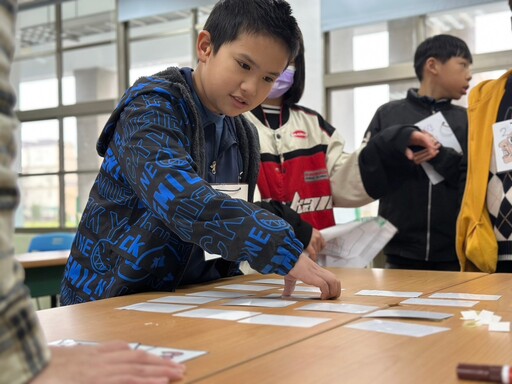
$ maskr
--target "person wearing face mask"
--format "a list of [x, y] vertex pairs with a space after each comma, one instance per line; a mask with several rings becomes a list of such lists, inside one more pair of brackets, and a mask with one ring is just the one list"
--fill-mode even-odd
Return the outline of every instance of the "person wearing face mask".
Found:
[[[257, 185], [263, 201], [277, 201], [287, 204], [298, 214], [303, 221], [311, 225], [311, 234], [308, 248], [315, 254], [325, 246], [325, 242], [318, 230], [335, 225], [333, 207], [359, 207], [375, 200], [366, 191], [361, 173], [365, 173], [365, 179], [371, 179], [377, 175], [388, 174], [392, 183], [392, 168], [415, 159], [408, 146], [417, 144], [428, 149], [431, 139], [412, 126], [400, 131], [393, 129], [373, 138], [369, 144], [367, 136], [359, 148], [353, 153], [344, 152], [344, 140], [334, 127], [325, 120], [318, 112], [297, 104], [302, 96], [305, 84], [305, 69], [304, 44], [301, 40], [299, 52], [293, 61], [275, 82], [271, 91], [263, 103], [243, 115], [257, 127], [260, 144], [260, 156], [261, 164]], [[434, 144], [420, 161], [425, 161], [438, 154]]]

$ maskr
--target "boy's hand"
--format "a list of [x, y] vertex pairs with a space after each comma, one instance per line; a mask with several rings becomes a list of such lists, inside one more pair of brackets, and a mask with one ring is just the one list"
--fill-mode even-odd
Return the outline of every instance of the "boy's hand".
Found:
[[411, 135], [409, 139], [409, 146], [423, 147], [425, 149], [415, 152], [409, 147], [406, 149], [405, 154], [408, 159], [412, 161], [416, 164], [420, 164], [424, 162], [428, 161], [435, 157], [439, 153], [440, 143], [430, 134], [426, 132], [414, 131]]
[[293, 293], [297, 279], [300, 280], [307, 284], [319, 287], [321, 291], [321, 300], [331, 299], [335, 299], [339, 297], [341, 293], [341, 284], [340, 282], [333, 273], [319, 266], [304, 253], [300, 255], [299, 259], [292, 270], [284, 277], [285, 283], [285, 287], [283, 292], [283, 296], [289, 296]]
[[317, 229], [313, 228], [310, 241], [309, 244], [305, 250], [308, 254], [311, 259], [316, 262], [318, 258], [318, 254], [325, 246], [325, 240], [321, 234]]

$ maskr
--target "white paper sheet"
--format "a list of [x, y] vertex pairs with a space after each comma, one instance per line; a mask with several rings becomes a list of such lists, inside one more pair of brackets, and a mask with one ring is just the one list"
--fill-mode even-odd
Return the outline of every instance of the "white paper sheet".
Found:
[[368, 317], [372, 318], [377, 317], [384, 318], [382, 317], [397, 318], [413, 319], [432, 320], [436, 321], [443, 320], [449, 318], [453, 316], [453, 314], [447, 313], [424, 311], [405, 310], [397, 309], [385, 309], [383, 310], [379, 310], [365, 315], [362, 317]]
[[420, 325], [401, 322], [395, 322], [383, 320], [371, 320], [368, 321], [345, 325], [344, 327], [362, 330], [398, 335], [416, 337], [422, 337], [442, 332], [447, 331], [451, 328], [432, 326]]
[[330, 303], [312, 303], [295, 309], [297, 310], [310, 311], [322, 311], [344, 313], [361, 314], [376, 310], [379, 307], [375, 306], [360, 305], [341, 303], [342, 304]]
[[299, 316], [277, 315], [259, 315], [241, 320], [237, 322], [243, 323], [267, 325], [282, 326], [298, 327], [307, 328], [312, 327], [330, 320], [332, 320], [327, 318], [301, 317]]
[[232, 290], [249, 291], [262, 291], [274, 289], [274, 287], [270, 287], [265, 285], [260, 285], [240, 284], [226, 284], [228, 285], [216, 286], [215, 288]]
[[249, 281], [251, 282], [249, 283], [265, 284], [284, 285], [285, 284], [284, 279], [260, 279], [258, 280]]
[[261, 314], [261, 312], [240, 311], [230, 310], [222, 310], [202, 308], [184, 312], [174, 314], [174, 316], [182, 317], [195, 318], [201, 318], [223, 320], [229, 320], [233, 321], [242, 319], [244, 318]]
[[253, 296], [253, 294], [244, 293], [238, 292], [231, 292], [217, 291], [214, 290], [210, 291], [202, 291], [185, 294], [188, 296], [198, 296], [205, 297], [226, 298], [233, 298], [242, 297]]
[[[296, 284], [294, 291], [295, 292], [302, 292], [317, 293], [321, 293], [321, 292], [320, 288], [316, 287], [304, 286], [297, 286]], [[284, 291], [284, 288], [281, 288], [280, 291]]]
[[197, 307], [194, 305], [185, 305], [163, 304], [154, 303], [146, 302], [142, 302], [144, 303], [139, 303], [117, 308], [117, 309], [122, 310], [130, 310], [146, 312], [168, 313], [172, 313], [185, 310], [191, 309]]
[[340, 224], [324, 229], [320, 231], [326, 242], [325, 248], [320, 252], [318, 260], [318, 265], [329, 267], [352, 267], [359, 268], [366, 267], [375, 257], [396, 233], [397, 229], [390, 223], [386, 220], [380, 217], [370, 217], [356, 220], [348, 223]]
[[176, 295], [178, 296], [168, 296], [157, 298], [152, 300], [148, 300], [148, 302], [153, 303], [163, 303], [184, 304], [188, 304], [197, 305], [204, 304], [215, 301], [220, 300], [220, 298], [212, 297], [188, 296], [182, 296]]
[[478, 301], [451, 300], [447, 299], [441, 299], [419, 298], [411, 298], [400, 302], [400, 304], [417, 305], [423, 305], [442, 306], [465, 307], [472, 307], [478, 303]]
[[490, 301], [496, 301], [500, 299], [502, 295], [493, 295], [479, 294], [457, 293], [435, 293], [429, 296], [430, 298], [447, 299], [458, 299], [469, 300]]
[[296, 303], [298, 301], [286, 300], [273, 299], [255, 298], [241, 298], [237, 299], [221, 304], [227, 306], [246, 306], [261, 307], [276, 308], [280, 308], [287, 307]]
[[358, 292], [354, 295], [371, 296], [396, 297], [411, 297], [409, 298], [417, 297], [421, 296], [424, 293], [420, 292], [415, 292], [397, 291], [375, 290], [362, 290]]

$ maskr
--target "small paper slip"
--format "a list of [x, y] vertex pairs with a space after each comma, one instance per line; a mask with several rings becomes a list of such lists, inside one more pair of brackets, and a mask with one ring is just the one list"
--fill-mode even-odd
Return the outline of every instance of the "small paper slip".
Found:
[[422, 295], [422, 292], [410, 292], [394, 291], [372, 290], [362, 290], [358, 292], [354, 295], [373, 296], [395, 297], [418, 297]]
[[182, 363], [202, 355], [208, 353], [204, 351], [199, 351], [179, 349], [163, 347], [150, 346], [137, 343], [130, 343], [130, 348], [134, 349], [146, 351], [146, 352], [157, 356], [166, 359], [170, 359], [178, 363]]
[[277, 293], [274, 293], [263, 296], [266, 298], [279, 299], [284, 299], [282, 298], [297, 300], [297, 299], [306, 300], [320, 300], [320, 297], [312, 294], [295, 294], [295, 293], [289, 296], [284, 296], [281, 294]]
[[446, 331], [450, 329], [450, 328], [434, 326], [419, 325], [401, 322], [394, 322], [382, 320], [370, 320], [372, 321], [360, 322], [358, 323], [345, 325], [345, 327], [356, 329], [397, 335], [417, 337], [422, 337]]
[[[142, 350], [165, 359], [171, 359], [177, 363], [181, 363], [192, 359], [207, 353], [206, 351], [199, 351], [179, 349], [164, 347], [160, 347], [145, 345], [138, 343], [129, 343], [130, 348], [133, 349]], [[48, 345], [66, 347], [80, 345], [97, 345], [97, 342], [81, 341], [70, 339], [63, 339], [48, 343]]]
[[150, 300], [147, 302], [154, 303], [163, 303], [184, 304], [191, 304], [195, 305], [208, 303], [214, 301], [221, 299], [219, 298], [212, 297], [189, 296], [165, 296], [167, 297], [162, 297], [155, 299]]
[[185, 310], [191, 309], [197, 307], [194, 305], [184, 305], [162, 304], [145, 302], [143, 303], [139, 303], [123, 307], [116, 308], [122, 310], [130, 310], [146, 312], [168, 313], [172, 313]]
[[512, 170], [512, 120], [506, 120], [493, 124], [493, 143], [496, 172], [501, 173]]
[[265, 284], [285, 285], [284, 279], [262, 279], [258, 280], [250, 281], [250, 283]]
[[401, 318], [409, 319], [432, 320], [436, 321], [443, 320], [449, 318], [453, 316], [453, 314], [436, 312], [424, 311], [403, 310], [395, 309], [386, 309], [384, 310], [379, 310], [365, 315], [362, 317], [371, 317], [369, 318], [378, 317]]
[[[320, 288], [316, 287], [300, 286], [295, 285], [294, 292], [306, 292], [317, 293], [321, 293], [321, 292]], [[285, 289], [283, 288], [279, 289], [282, 291]]]
[[419, 298], [411, 298], [400, 302], [400, 304], [421, 305], [443, 306], [462, 307], [472, 307], [478, 303], [478, 301], [455, 300], [441, 299]]
[[311, 311], [323, 311], [332, 312], [347, 313], [360, 314], [370, 312], [379, 308], [375, 306], [370, 306], [350, 304], [317, 303], [313, 303], [315, 304], [309, 304], [295, 309], [298, 310]]
[[252, 296], [251, 294], [243, 293], [232, 292], [214, 291], [199, 291], [201, 292], [197, 292], [186, 294], [188, 296], [198, 296], [205, 297], [224, 298], [232, 298], [243, 297]]
[[202, 318], [222, 320], [229, 320], [233, 321], [242, 319], [244, 318], [261, 314], [261, 312], [240, 311], [228, 310], [204, 309], [197, 309], [189, 311], [178, 313], [174, 315], [179, 317], [198, 318]]
[[469, 310], [471, 311], [461, 311], [461, 315], [462, 315], [461, 319], [464, 320], [477, 320], [478, 318], [478, 312], [473, 310]]
[[510, 332], [510, 322], [496, 322], [494, 323], [490, 323], [488, 329], [489, 331], [500, 332]]
[[242, 298], [238, 299], [232, 300], [221, 305], [230, 306], [249, 306], [260, 307], [279, 308], [286, 307], [297, 303], [297, 301], [285, 300], [268, 299], [258, 298]]
[[233, 290], [250, 291], [262, 291], [274, 289], [274, 287], [270, 287], [263, 285], [259, 285], [239, 284], [227, 284], [229, 285], [218, 286], [214, 288]]
[[435, 293], [429, 296], [430, 298], [447, 299], [457, 299], [470, 300], [491, 301], [496, 301], [500, 299], [502, 295], [493, 295], [479, 294], [457, 293]]
[[302, 317], [298, 316], [277, 315], [260, 315], [238, 321], [241, 323], [255, 324], [266, 325], [283, 326], [298, 327], [307, 328], [312, 327], [330, 320], [332, 320], [327, 318]]

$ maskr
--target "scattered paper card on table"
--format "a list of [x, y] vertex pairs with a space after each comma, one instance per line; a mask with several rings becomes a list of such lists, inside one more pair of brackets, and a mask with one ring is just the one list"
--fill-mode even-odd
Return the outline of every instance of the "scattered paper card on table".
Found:
[[422, 337], [446, 331], [450, 329], [445, 327], [430, 326], [413, 324], [401, 322], [394, 322], [383, 320], [372, 320], [368, 321], [345, 325], [345, 327], [362, 330], [373, 331], [383, 333], [415, 337]]
[[249, 306], [260, 307], [279, 308], [286, 307], [297, 303], [297, 301], [287, 300], [256, 298], [240, 298], [229, 301], [221, 305], [230, 306]]
[[313, 294], [303, 293], [305, 294], [297, 294], [293, 293], [292, 295], [288, 296], [283, 296], [282, 294], [278, 293], [274, 293], [263, 296], [267, 298], [277, 299], [281, 299], [286, 298], [284, 299], [301, 300], [320, 300], [320, 296]]
[[264, 325], [285, 326], [296, 327], [309, 328], [330, 320], [332, 319], [327, 318], [302, 317], [298, 316], [277, 315], [268, 315], [264, 314], [237, 321], [241, 323], [256, 324]]
[[167, 296], [154, 299], [147, 301], [153, 303], [155, 302], [162, 303], [185, 304], [194, 304], [192, 305], [205, 304], [214, 301], [221, 300], [217, 297], [212, 297], [190, 296]]
[[442, 320], [449, 318], [454, 314], [437, 312], [425, 311], [404, 310], [396, 309], [385, 309], [383, 310], [379, 310], [365, 315], [362, 317], [380, 317], [401, 318], [416, 319], [429, 320], [433, 320], [437, 321]]
[[285, 284], [284, 279], [262, 279], [258, 280], [250, 281], [250, 283], [267, 284], [283, 285]]
[[501, 316], [495, 315], [494, 312], [486, 310], [476, 311], [473, 310], [469, 311], [461, 311], [462, 318], [460, 319], [467, 321], [475, 321], [479, 325], [488, 325], [491, 323], [495, 323], [501, 321]]
[[510, 322], [497, 322], [493, 323], [490, 323], [489, 326], [488, 330], [490, 331], [497, 332], [510, 332]]
[[199, 296], [204, 297], [225, 298], [232, 298], [243, 297], [252, 296], [252, 294], [243, 293], [235, 292], [212, 291], [199, 291], [201, 292], [188, 293], [187, 296]]
[[472, 307], [478, 303], [478, 301], [460, 300], [439, 299], [421, 298], [411, 298], [400, 302], [400, 304], [421, 305], [443, 306], [464, 307]]
[[139, 303], [117, 308], [121, 310], [130, 310], [146, 312], [171, 313], [191, 309], [197, 307], [194, 305], [184, 305], [164, 304], [152, 303], [146, 302], [142, 302], [144, 303]]
[[231, 320], [231, 321], [243, 319], [244, 318], [261, 314], [261, 312], [240, 311], [230, 310], [225, 310], [209, 309], [203, 308], [205, 309], [197, 309], [189, 311], [178, 313], [173, 316], [193, 318], [202, 318], [224, 320]]
[[491, 301], [496, 301], [500, 299], [501, 295], [474, 294], [462, 293], [435, 293], [429, 296], [430, 298], [447, 299], [457, 299], [470, 300]]
[[369, 306], [363, 305], [349, 304], [341, 303], [343, 304], [327, 303], [313, 303], [297, 308], [297, 310], [312, 311], [325, 311], [329, 312], [350, 313], [357, 314], [366, 313], [378, 309], [378, 306]]
[[251, 291], [262, 291], [274, 289], [274, 287], [270, 287], [263, 285], [259, 285], [239, 284], [227, 284], [229, 285], [218, 286], [214, 288], [216, 288], [232, 290]]
[[422, 292], [409, 292], [397, 291], [375, 290], [362, 290], [358, 292], [354, 295], [373, 296], [395, 297], [418, 297], [422, 295]]
[[[141, 344], [139, 343], [129, 343], [130, 348], [133, 349], [143, 350], [151, 354], [167, 359], [171, 359], [179, 364], [207, 353], [206, 351], [198, 351], [163, 347], [159, 347]], [[60, 346], [64, 347], [80, 345], [97, 345], [99, 342], [80, 341], [69, 339], [64, 339], [62, 340], [57, 340], [47, 344], [53, 346]]]
[[[321, 293], [321, 292], [320, 288], [316, 287], [304, 286], [298, 286], [296, 285], [294, 289], [294, 292], [308, 292], [317, 293]], [[282, 291], [285, 289], [283, 288], [279, 289]]]

